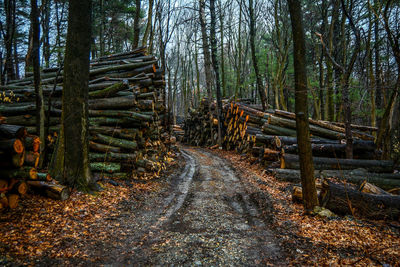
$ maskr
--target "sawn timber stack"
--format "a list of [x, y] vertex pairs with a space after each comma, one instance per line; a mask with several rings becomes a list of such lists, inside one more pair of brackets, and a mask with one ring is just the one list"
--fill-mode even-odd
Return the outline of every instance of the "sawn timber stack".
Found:
[[[147, 49], [143, 47], [133, 51], [101, 57], [90, 62], [89, 100], [90, 164], [92, 172], [96, 175], [146, 179], [159, 175], [161, 170], [165, 168], [164, 161], [168, 152], [164, 142], [169, 142], [169, 137], [164, 128], [165, 108], [162, 101], [165, 83], [162, 71], [157, 64], [157, 59], [153, 56], [147, 54]], [[0, 87], [2, 91], [12, 95], [17, 101], [0, 106], [0, 114], [6, 117], [6, 121], [18, 125], [25, 126], [29, 133], [36, 133], [35, 122], [35, 112], [33, 80], [32, 75], [20, 80], [12, 81], [8, 84]], [[58, 68], [44, 69], [41, 73], [46, 115], [46, 124], [48, 128], [49, 138], [55, 139], [60, 128], [62, 103], [62, 90], [63, 70]]]

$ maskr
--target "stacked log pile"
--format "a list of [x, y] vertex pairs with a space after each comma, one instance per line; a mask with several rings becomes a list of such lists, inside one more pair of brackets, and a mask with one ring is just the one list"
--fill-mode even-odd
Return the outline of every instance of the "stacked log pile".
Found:
[[[140, 48], [133, 51], [101, 57], [90, 63], [89, 98], [90, 165], [93, 172], [101, 176], [138, 177], [146, 179], [152, 175], [158, 175], [165, 167], [163, 162], [167, 154], [167, 150], [164, 144], [170, 138], [163, 134], [162, 122], [165, 116], [165, 109], [162, 103], [162, 90], [165, 85], [161, 69], [157, 67], [156, 58], [147, 54], [147, 48]], [[36, 133], [35, 122], [35, 110], [33, 80], [32, 75], [20, 80], [11, 82], [1, 88], [18, 99], [17, 103], [4, 104], [0, 108], [0, 114], [6, 116], [6, 122], [27, 127], [28, 133]], [[54, 137], [59, 130], [61, 121], [63, 68], [43, 69], [42, 78], [46, 116], [47, 114], [46, 124], [49, 130], [49, 135]]]
[[173, 130], [172, 128], [173, 134], [176, 137], [177, 141], [182, 142], [184, 138], [185, 134], [185, 132], [180, 125], [173, 125]]
[[50, 174], [38, 172], [37, 168], [39, 163], [40, 157], [39, 151], [40, 141], [37, 136], [28, 134], [26, 128], [22, 126], [4, 124], [0, 124], [0, 174], [0, 210], [7, 208], [16, 208], [20, 197], [26, 195], [29, 186], [34, 190], [40, 188], [43, 193], [55, 192], [50, 196], [57, 199], [64, 199], [68, 198], [68, 190], [64, 187], [51, 182]]
[[[224, 145], [226, 149], [230, 150], [234, 149], [240, 153], [248, 152], [259, 158], [268, 167], [270, 172], [285, 180], [300, 181], [298, 150], [296, 130], [295, 114], [280, 110], [268, 110], [264, 112], [255, 106], [238, 102], [233, 102], [224, 105], [224, 124], [225, 128]], [[315, 170], [324, 171], [330, 170], [329, 175], [340, 178], [350, 179], [354, 181], [360, 181], [362, 177], [384, 188], [393, 188], [399, 185], [399, 180], [396, 180], [397, 175], [393, 173], [394, 165], [393, 161], [378, 160], [380, 153], [375, 147], [373, 134], [378, 128], [357, 125], [353, 125], [353, 149], [354, 159], [346, 159], [345, 150], [346, 146], [345, 139], [345, 130], [343, 124], [311, 119], [309, 118], [310, 125], [312, 148]], [[196, 111], [191, 111], [191, 115], [185, 125], [185, 141], [193, 145], [205, 145], [204, 140], [210, 140], [209, 131], [205, 130], [208, 125], [208, 110], [205, 104]], [[364, 175], [352, 176], [342, 174], [355, 169], [364, 168]]]
[[211, 104], [211, 115], [210, 112], [208, 99], [203, 99], [200, 104], [199, 108], [197, 110], [191, 109], [189, 111], [189, 115], [186, 119], [183, 128], [185, 132], [183, 140], [185, 143], [196, 146], [210, 146], [217, 143], [218, 137], [218, 123], [215, 106], [216, 107], [215, 102]]
[[[356, 125], [352, 125], [354, 159], [346, 159], [345, 129], [343, 124], [311, 119], [309, 120], [315, 175], [318, 179], [317, 188], [321, 205], [339, 214], [350, 214], [377, 219], [395, 219], [400, 217], [400, 201], [399, 196], [390, 194], [400, 188], [400, 173], [394, 173], [394, 163], [390, 160], [379, 160], [381, 152], [376, 149], [373, 134], [378, 128]], [[233, 149], [240, 153], [248, 152], [259, 159], [277, 179], [297, 183], [301, 182], [296, 129], [295, 113], [278, 110], [268, 110], [264, 112], [256, 106], [237, 102], [232, 102], [224, 105], [224, 125], [225, 129], [224, 144], [225, 148], [229, 150]], [[192, 145], [204, 145], [210, 138], [204, 129], [207, 125], [208, 109], [202, 106], [199, 110], [191, 112], [191, 117], [186, 121], [185, 130], [185, 140]], [[293, 198], [302, 201], [301, 186], [294, 186]], [[336, 181], [343, 180], [360, 185], [356, 186], [329, 182], [331, 177]]]

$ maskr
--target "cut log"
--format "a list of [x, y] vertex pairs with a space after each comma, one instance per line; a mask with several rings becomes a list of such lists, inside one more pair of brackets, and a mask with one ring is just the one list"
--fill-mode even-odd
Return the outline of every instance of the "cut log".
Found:
[[37, 173], [37, 180], [40, 181], [44, 181], [51, 182], [53, 180], [50, 174], [48, 173]]
[[295, 137], [297, 134], [295, 130], [283, 127], [276, 125], [265, 123], [262, 127], [262, 132], [269, 135], [286, 136], [290, 136]]
[[26, 194], [28, 190], [28, 186], [26, 182], [19, 180], [21, 181], [17, 181], [13, 186], [12, 190], [9, 192], [15, 193], [20, 195], [24, 195]]
[[93, 173], [95, 177], [99, 177], [101, 179], [107, 178], [110, 179], [128, 179], [132, 178], [132, 173], [121, 172], [117, 173], [113, 173], [97, 172], [93, 172]]
[[[358, 169], [354, 170], [343, 170], [339, 171], [333, 170], [324, 170], [320, 171], [316, 170], [314, 173], [314, 178], [336, 178], [341, 180], [345, 180], [352, 183], [357, 184], [361, 184], [367, 182], [377, 186], [383, 189], [388, 190], [400, 187], [400, 174], [380, 173], [371, 173], [364, 170], [364, 171]], [[291, 169], [267, 169], [267, 172], [272, 174], [277, 179], [282, 181], [286, 181], [294, 183], [298, 183], [301, 182], [300, 171]]]
[[114, 137], [117, 137], [129, 140], [134, 140], [143, 135], [142, 131], [138, 129], [128, 129], [124, 128], [122, 129], [113, 127], [101, 126], [90, 126], [89, 129], [92, 134], [94, 134], [98, 133]]
[[[314, 135], [335, 140], [338, 140], [346, 138], [345, 137], [344, 133], [339, 132], [324, 128], [323, 128], [319, 126], [310, 124], [310, 133]], [[276, 116], [270, 115], [268, 118], [268, 124], [266, 125], [270, 124], [278, 126], [292, 129], [296, 129], [296, 122], [295, 120], [282, 118]]]
[[53, 199], [60, 200], [64, 201], [65, 200], [69, 198], [69, 190], [67, 187], [60, 185], [42, 181], [27, 181], [27, 184], [32, 188], [43, 195]]
[[39, 152], [40, 146], [40, 138], [38, 136], [30, 135], [25, 138], [25, 142], [26, 150], [28, 151]]
[[25, 154], [24, 161], [24, 165], [31, 166], [36, 168], [38, 166], [40, 159], [40, 153], [31, 151], [26, 151]]
[[91, 141], [89, 141], [89, 147], [91, 151], [103, 152], [104, 153], [110, 152], [119, 153], [121, 152], [121, 148], [119, 147], [112, 146], [98, 143]]
[[151, 121], [153, 120], [152, 116], [147, 115], [140, 113], [131, 111], [107, 110], [89, 110], [89, 116], [94, 117], [100, 116], [109, 117], [114, 117], [118, 118], [125, 117], [135, 120], [142, 121], [140, 120], [147, 121]]
[[[345, 133], [345, 129], [343, 124], [343, 126], [338, 126], [332, 123], [324, 121], [316, 120], [309, 118], [309, 124], [314, 125], [340, 133]], [[279, 110], [275, 110], [275, 114], [278, 115], [295, 120], [296, 116], [295, 113]], [[366, 140], [373, 140], [373, 136], [372, 136], [368, 134], [356, 131], [353, 131], [353, 136], [356, 137]], [[310, 128], [314, 128], [311, 125]], [[320, 135], [323, 136], [325, 135]]]
[[113, 118], [107, 117], [90, 117], [89, 120], [91, 126], [108, 126], [129, 127], [149, 127], [149, 123], [144, 121], [126, 117]]
[[24, 168], [17, 169], [13, 169], [9, 170], [5, 169], [0, 169], [0, 177], [11, 179], [37, 179], [37, 171], [35, 168], [29, 167], [22, 167]]
[[[154, 73], [155, 71], [155, 66], [152, 65], [158, 61], [155, 60], [153, 61], [149, 61], [145, 62], [135, 63], [121, 65], [117, 65], [106, 67], [94, 69], [90, 71], [90, 76], [94, 76], [100, 74], [112, 71], [123, 70], [128, 70], [133, 69], [137, 70], [141, 68], [149, 66], [151, 66], [152, 70], [154, 67]], [[142, 72], [139, 70], [138, 73]]]
[[[10, 116], [6, 118], [7, 123], [24, 126], [35, 126], [36, 124], [36, 118], [35, 116], [27, 115], [20, 115], [16, 116]], [[51, 117], [50, 120], [50, 125], [54, 126], [60, 123], [60, 118], [56, 117]]]
[[321, 177], [332, 177], [340, 179], [349, 181], [350, 182], [359, 184], [365, 181], [374, 185], [378, 186], [383, 189], [388, 190], [400, 187], [400, 173], [376, 173], [368, 172], [365, 170], [357, 169], [352, 171], [346, 170], [339, 171], [331, 170], [325, 170], [321, 171]]
[[138, 154], [136, 153], [120, 153], [108, 152], [106, 153], [91, 153], [89, 154], [89, 158], [91, 162], [98, 162], [102, 161], [109, 162], [119, 162], [123, 161], [128, 162], [135, 162]]
[[[132, 108], [136, 106], [135, 98], [133, 96], [131, 97], [115, 97], [103, 99], [89, 100], [89, 109], [120, 109], [126, 109]], [[61, 103], [59, 103], [60, 108], [61, 107]]]
[[112, 96], [116, 93], [123, 90], [128, 89], [128, 84], [126, 83], [121, 83], [114, 84], [106, 88], [101, 90], [93, 91], [89, 92], [89, 97], [92, 98], [103, 98]]
[[93, 140], [97, 141], [101, 143], [117, 147], [131, 151], [136, 150], [138, 146], [136, 141], [129, 141], [124, 139], [120, 139], [101, 134], [97, 134], [93, 136]]
[[359, 216], [370, 219], [376, 219], [380, 220], [385, 219], [398, 219], [400, 214], [400, 196], [388, 195], [379, 195], [363, 193], [348, 185], [335, 184], [329, 182], [327, 183], [323, 183], [320, 202], [323, 206], [337, 214], [341, 215], [345, 215], [347, 214]]
[[20, 139], [24, 138], [27, 134], [26, 128], [24, 126], [5, 124], [0, 124], [0, 137], [9, 139], [13, 138], [17, 138]]
[[17, 194], [10, 194], [7, 196], [8, 202], [8, 206], [10, 209], [14, 209], [18, 207], [19, 197], [19, 195]]
[[8, 153], [2, 154], [0, 154], [0, 168], [8, 169], [16, 167], [20, 167], [23, 166], [24, 162], [25, 154], [25, 150], [23, 153], [19, 154], [9, 155]]
[[[319, 157], [344, 158], [346, 157], [346, 144], [323, 144], [311, 144], [312, 152], [313, 156]], [[375, 148], [367, 146], [354, 144], [353, 147], [353, 152], [354, 158], [359, 159], [375, 159]], [[285, 153], [294, 154], [299, 154], [297, 143], [293, 145], [283, 147]]]
[[[292, 201], [298, 203], [302, 203], [303, 201], [302, 189], [301, 185], [294, 185], [292, 191]], [[323, 185], [319, 182], [316, 182], [317, 196], [320, 197], [322, 186]]]
[[[314, 167], [317, 170], [351, 170], [360, 168], [364, 168], [371, 172], [384, 173], [389, 173], [393, 172], [394, 166], [393, 161], [389, 160], [367, 160], [347, 159], [327, 158], [317, 157], [313, 157]], [[284, 154], [281, 158], [281, 169], [299, 169], [299, 159], [298, 155]]]
[[105, 162], [92, 162], [91, 161], [90, 166], [91, 171], [96, 172], [101, 172], [114, 173], [121, 172], [121, 164], [117, 163]]
[[[378, 131], [378, 128], [377, 127], [367, 126], [361, 125], [351, 124], [351, 128], [356, 129], [362, 131], [372, 131], [370, 132]], [[341, 122], [333, 122], [331, 123], [337, 125], [341, 127], [345, 127], [345, 124]]]
[[25, 148], [23, 142], [19, 139], [4, 139], [0, 140], [0, 149], [1, 151], [5, 151], [9, 153], [15, 153], [19, 154], [23, 153]]
[[[267, 172], [274, 176], [277, 180], [290, 182], [293, 183], [297, 183], [301, 182], [300, 170], [289, 169], [271, 168], [270, 168], [266, 170], [268, 171]], [[314, 176], [315, 178], [319, 178], [320, 176], [320, 172], [316, 170], [315, 172], [314, 170]]]
[[391, 194], [380, 188], [372, 184], [367, 182], [368, 181], [364, 181], [359, 185], [358, 189], [360, 192], [372, 194], [383, 195], [391, 195]]
[[7, 208], [9, 205], [8, 201], [8, 197], [3, 194], [1, 195], [0, 196], [0, 203], [2, 207], [3, 208]]

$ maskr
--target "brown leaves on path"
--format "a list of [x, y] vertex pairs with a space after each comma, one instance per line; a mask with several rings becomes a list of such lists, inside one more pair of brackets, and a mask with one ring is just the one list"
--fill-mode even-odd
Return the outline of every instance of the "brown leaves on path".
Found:
[[[213, 152], [226, 159], [241, 173], [244, 181], [252, 184], [269, 195], [273, 206], [273, 225], [282, 243], [289, 253], [289, 261], [294, 265], [352, 265], [365, 266], [389, 264], [393, 266], [399, 266], [400, 252], [400, 222], [369, 221], [348, 216], [329, 219], [317, 216], [313, 217], [304, 215], [303, 205], [294, 203], [291, 199], [291, 183], [277, 181], [273, 176], [265, 174], [264, 169], [260, 164], [251, 164], [252, 160], [247, 157], [228, 151], [214, 151]], [[255, 181], [255, 175], [261, 179], [262, 183]]]

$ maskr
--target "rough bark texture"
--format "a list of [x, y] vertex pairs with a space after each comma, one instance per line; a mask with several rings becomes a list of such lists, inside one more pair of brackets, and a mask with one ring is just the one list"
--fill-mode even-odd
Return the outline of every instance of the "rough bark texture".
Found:
[[5, 46], [6, 53], [5, 62], [5, 70], [8, 81], [15, 79], [15, 71], [14, 66], [12, 49], [13, 41], [15, 33], [15, 29], [16, 7], [16, 0], [9, 0], [4, 2], [5, 20], [5, 25], [1, 24], [2, 34]]
[[136, 6], [135, 12], [134, 23], [134, 34], [132, 44], [132, 48], [134, 49], [138, 47], [139, 42], [140, 28], [139, 26], [141, 2], [140, 0], [136, 0], [135, 2]]
[[257, 59], [256, 54], [255, 42], [256, 28], [256, 20], [254, 12], [254, 7], [253, 0], [249, 0], [249, 11], [250, 29], [250, 33], [249, 37], [250, 41], [251, 53], [253, 64], [255, 75], [256, 75], [257, 89], [259, 93], [261, 102], [264, 111], [265, 109], [266, 111], [267, 105], [266, 95], [264, 89], [264, 88], [262, 84], [261, 77], [259, 71]]
[[147, 44], [148, 38], [152, 29], [152, 23], [153, 9], [153, 5], [154, 1], [153, 0], [149, 0], [148, 12], [147, 21], [146, 29], [145, 30], [142, 41], [142, 46], [146, 46]]
[[44, 122], [45, 118], [44, 109], [43, 92], [42, 88], [40, 84], [40, 40], [39, 42], [40, 34], [40, 27], [38, 19], [39, 15], [37, 4], [37, 0], [31, 0], [31, 12], [32, 34], [32, 39], [33, 43], [32, 52], [32, 58], [34, 77], [34, 83], [36, 98], [36, 126], [39, 134], [41, 145], [40, 149], [41, 159], [40, 166], [42, 161], [45, 156], [44, 151], [46, 141], [45, 138], [45, 131]]
[[82, 190], [86, 190], [91, 180], [91, 176], [89, 167], [88, 150], [88, 92], [89, 70], [89, 62], [91, 27], [91, 0], [86, 1], [72, 0], [69, 3], [69, 11], [67, 41], [64, 70], [63, 112], [63, 125], [64, 159], [63, 182], [69, 186], [78, 188]]
[[303, 192], [303, 199], [305, 210], [310, 210], [315, 206], [319, 206], [315, 184], [314, 171], [310, 138], [307, 104], [307, 84], [305, 50], [305, 46], [300, 1], [294, 0], [288, 0], [290, 15], [292, 23], [292, 30], [294, 45], [294, 59], [295, 81], [295, 105], [296, 115], [297, 135], [299, 150], [301, 176]]
[[[206, 28], [205, 9], [205, 2], [204, 0], [200, 0], [199, 3], [199, 17], [201, 29], [202, 37], [203, 50], [205, 69], [205, 70], [207, 93], [209, 100], [209, 107], [210, 115], [211, 116], [212, 112], [211, 113], [212, 87], [212, 79], [211, 64], [211, 60], [207, 32]], [[213, 135], [212, 130], [213, 126], [212, 119], [210, 116], [210, 121], [211, 136]]]
[[213, 66], [215, 74], [216, 90], [217, 105], [218, 127], [218, 142], [219, 146], [222, 146], [222, 107], [221, 92], [220, 83], [219, 68], [219, 64], [217, 56], [217, 49], [216, 32], [215, 34], [216, 28], [215, 3], [215, 0], [210, 0], [211, 25], [211, 29], [210, 33], [211, 37], [211, 49]]

